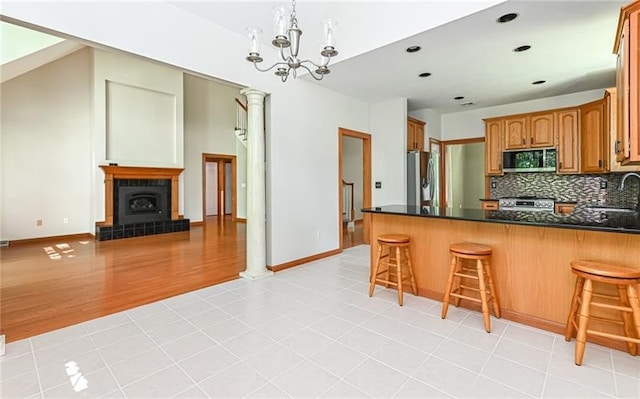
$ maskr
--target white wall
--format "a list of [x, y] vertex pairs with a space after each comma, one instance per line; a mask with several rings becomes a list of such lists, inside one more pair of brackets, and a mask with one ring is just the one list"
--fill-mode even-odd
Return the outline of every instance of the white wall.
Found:
[[423, 120], [426, 124], [425, 129], [425, 139], [424, 148], [427, 149], [429, 148], [429, 138], [440, 140], [442, 136], [441, 125], [441, 119], [442, 115], [436, 111], [431, 109], [421, 109], [419, 110], [410, 111], [408, 115], [419, 120]]
[[455, 113], [446, 114], [442, 115], [442, 139], [447, 140], [480, 137], [485, 135], [483, 118], [487, 118], [522, 113], [538, 111], [579, 105], [602, 98], [604, 94], [604, 89], [597, 89], [588, 91], [553, 97], [478, 109]]
[[[0, 124], [2, 140], [2, 212], [3, 240], [10, 240], [92, 232], [90, 205], [91, 201], [91, 178], [94, 166], [91, 159], [91, 58], [89, 49], [84, 49], [1, 84], [1, 113]], [[40, 228], [36, 226], [37, 218], [44, 222]], [[68, 218], [68, 223], [63, 223], [63, 218]]]
[[268, 265], [278, 265], [285, 262], [337, 249], [339, 245], [340, 218], [338, 204], [340, 199], [338, 173], [338, 131], [340, 127], [368, 133], [369, 108], [367, 104], [337, 93], [324, 89], [306, 81], [296, 80], [280, 86], [270, 96], [267, 109], [270, 113], [267, 123], [267, 233], [268, 248], [267, 261]]
[[376, 104], [370, 106], [370, 120], [372, 139], [372, 176], [373, 182], [382, 182], [382, 188], [377, 190], [372, 183], [372, 206], [378, 206], [394, 204], [406, 204], [406, 173], [407, 109], [407, 103], [405, 98], [399, 98]]
[[[229, 155], [236, 155], [238, 142], [234, 133], [236, 113], [235, 98], [242, 99], [238, 88], [184, 73], [184, 147], [185, 169], [183, 175], [185, 199], [184, 203], [185, 211], [184, 215], [192, 221], [202, 221], [202, 153]], [[246, 214], [246, 188], [241, 188], [240, 182], [246, 182], [246, 169], [237, 170], [237, 198], [239, 209], [244, 209]], [[246, 156], [242, 159], [236, 159], [236, 163], [246, 162]]]
[[[362, 220], [363, 196], [363, 180], [364, 176], [363, 163], [363, 140], [355, 137], [343, 136], [343, 179], [347, 182], [354, 183], [353, 205], [355, 210], [354, 215], [355, 220]], [[346, 208], [342, 210], [349, 216], [350, 209]]]

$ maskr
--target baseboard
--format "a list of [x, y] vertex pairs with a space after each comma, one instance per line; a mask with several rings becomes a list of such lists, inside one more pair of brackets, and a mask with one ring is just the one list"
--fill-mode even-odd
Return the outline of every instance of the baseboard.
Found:
[[310, 262], [321, 259], [338, 254], [342, 252], [340, 248], [333, 250], [321, 253], [307, 257], [295, 260], [278, 265], [272, 266], [267, 265], [267, 269], [272, 270], [270, 271], [276, 272], [280, 271], [297, 266]]
[[245, 218], [236, 218], [235, 221], [239, 223], [246, 223], [247, 221], [247, 219]]
[[203, 226], [204, 224], [204, 222], [202, 221], [196, 221], [194, 222], [190, 222], [190, 226], [194, 227], [199, 226]]
[[[565, 324], [551, 321], [509, 310], [501, 309], [501, 318], [554, 333], [564, 336], [565, 332]], [[627, 352], [628, 350], [625, 342], [620, 341], [604, 337], [594, 336], [589, 336], [587, 341], [600, 345]], [[431, 299], [442, 302], [444, 293], [427, 290], [419, 290], [419, 295]], [[482, 312], [481, 305], [478, 303], [462, 300], [459, 307], [480, 312]]]
[[60, 235], [56, 236], [40, 237], [36, 238], [15, 240], [9, 240], [9, 246], [32, 244], [48, 242], [56, 240], [94, 240], [95, 238], [93, 234], [87, 233], [83, 233], [81, 234]]

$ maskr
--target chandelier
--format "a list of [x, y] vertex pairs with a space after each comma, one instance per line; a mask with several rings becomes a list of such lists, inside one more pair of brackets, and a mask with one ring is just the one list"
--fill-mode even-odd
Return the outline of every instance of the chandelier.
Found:
[[335, 48], [335, 40], [337, 25], [335, 21], [331, 19], [323, 20], [323, 47], [320, 53], [320, 58], [318, 63], [298, 58], [300, 39], [303, 30], [299, 29], [296, 13], [296, 1], [292, 0], [292, 11], [287, 21], [285, 14], [285, 8], [281, 6], [274, 7], [274, 23], [275, 37], [272, 41], [273, 46], [279, 49], [280, 60], [268, 68], [262, 69], [257, 65], [264, 60], [260, 55], [260, 35], [263, 31], [256, 27], [250, 27], [246, 29], [249, 37], [249, 54], [245, 59], [253, 64], [258, 71], [266, 72], [276, 68], [275, 75], [281, 77], [282, 82], [286, 81], [290, 74], [296, 79], [298, 68], [304, 68], [316, 80], [322, 80], [325, 75], [330, 73], [328, 66], [330, 59], [338, 54]]

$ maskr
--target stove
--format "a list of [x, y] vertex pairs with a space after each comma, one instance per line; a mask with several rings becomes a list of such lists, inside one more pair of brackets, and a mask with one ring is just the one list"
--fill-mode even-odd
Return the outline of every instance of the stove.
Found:
[[499, 210], [524, 211], [549, 212], [554, 212], [555, 199], [551, 198], [542, 198], [534, 196], [520, 196], [516, 197], [499, 198]]

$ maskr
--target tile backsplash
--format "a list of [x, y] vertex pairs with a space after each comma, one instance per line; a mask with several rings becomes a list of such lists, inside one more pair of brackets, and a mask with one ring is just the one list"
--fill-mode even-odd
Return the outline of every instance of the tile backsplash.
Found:
[[627, 178], [623, 192], [618, 190], [624, 173], [616, 173], [597, 175], [557, 175], [553, 173], [507, 173], [503, 176], [495, 176], [491, 177], [491, 192], [491, 198], [498, 199], [503, 197], [526, 196], [533, 196], [555, 198], [557, 202], [567, 201], [571, 202], [576, 201], [580, 204], [607, 205], [634, 208], [638, 205], [638, 200], [640, 188], [640, 179], [633, 177]]

